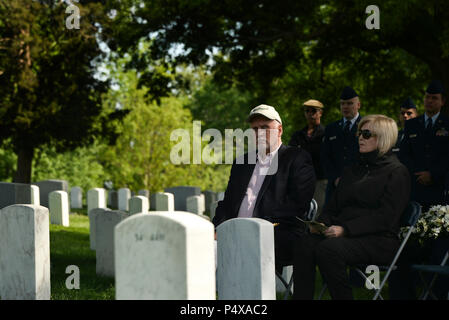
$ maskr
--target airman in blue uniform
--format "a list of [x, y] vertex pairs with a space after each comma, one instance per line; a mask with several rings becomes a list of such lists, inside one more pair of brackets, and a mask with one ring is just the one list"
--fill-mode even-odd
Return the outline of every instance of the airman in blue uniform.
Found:
[[[449, 167], [449, 118], [440, 112], [445, 102], [444, 89], [440, 81], [434, 79], [427, 88], [424, 99], [425, 114], [405, 122], [404, 139], [400, 146], [400, 159], [409, 169], [412, 182], [411, 200], [415, 200], [422, 205], [422, 212], [426, 212], [432, 205], [444, 205], [445, 178]], [[389, 281], [390, 299], [404, 299], [411, 300], [416, 299], [417, 274], [409, 267], [413, 264], [423, 264], [439, 265], [449, 247], [449, 237], [443, 235], [435, 239], [427, 239], [422, 246], [410, 241], [406, 245], [397, 263], [398, 269], [392, 272]], [[438, 299], [446, 299], [449, 286], [449, 280], [444, 277], [439, 277], [433, 289]]]
[[329, 200], [339, 181], [344, 167], [353, 165], [357, 161], [357, 157], [359, 150], [358, 139], [356, 135], [359, 122], [361, 118], [359, 111], [361, 104], [357, 93], [351, 87], [347, 86], [343, 90], [340, 97], [340, 108], [343, 118], [326, 126], [321, 149], [321, 160], [325, 177], [328, 181], [327, 186], [325, 204]]
[[412, 119], [417, 117], [418, 115], [417, 109], [415, 104], [411, 97], [408, 97], [402, 104], [400, 108], [399, 120], [401, 128], [398, 133], [398, 137], [397, 142], [392, 151], [399, 157], [400, 148], [400, 144], [401, 144], [404, 138], [404, 131], [405, 121]]
[[413, 119], [406, 121], [404, 132], [404, 138], [400, 146], [400, 160], [406, 165], [410, 172], [412, 179], [412, 187], [411, 200], [415, 200], [423, 206], [423, 211], [426, 211], [430, 206], [444, 203], [444, 188], [445, 178], [449, 165], [449, 156], [448, 152], [449, 136], [449, 118], [441, 113], [441, 109], [445, 102], [444, 94], [444, 89], [440, 81], [435, 80], [427, 88], [424, 99], [425, 114]]

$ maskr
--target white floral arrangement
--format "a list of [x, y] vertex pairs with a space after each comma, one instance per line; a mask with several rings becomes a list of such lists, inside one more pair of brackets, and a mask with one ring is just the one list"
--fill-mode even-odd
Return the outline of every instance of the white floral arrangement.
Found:
[[[426, 240], [435, 239], [442, 235], [449, 235], [449, 205], [444, 206], [440, 205], [436, 205], [431, 207], [428, 211], [422, 214], [415, 225], [415, 227], [411, 234], [411, 238], [416, 238], [421, 244]], [[400, 233], [402, 240], [410, 228], [411, 227], [402, 227]]]

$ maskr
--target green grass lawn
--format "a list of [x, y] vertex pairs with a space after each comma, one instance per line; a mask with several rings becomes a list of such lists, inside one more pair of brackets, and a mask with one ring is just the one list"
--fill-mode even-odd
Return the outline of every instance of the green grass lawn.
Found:
[[[104, 277], [96, 275], [96, 260], [95, 251], [90, 249], [89, 232], [89, 221], [86, 213], [86, 209], [76, 210], [71, 209], [72, 214], [70, 214], [70, 227], [65, 227], [54, 225], [50, 225], [50, 244], [51, 266], [51, 300], [113, 300], [115, 297], [114, 278]], [[65, 273], [66, 269], [68, 265], [77, 265], [80, 271], [80, 289], [67, 289], [66, 284], [66, 279], [71, 275]], [[354, 295], [355, 299], [371, 299], [373, 295], [372, 291], [362, 288], [354, 288]], [[321, 277], [317, 271], [315, 299], [319, 294], [322, 286]], [[383, 291], [384, 298], [388, 299], [388, 293], [385, 287]], [[328, 290], [323, 297], [324, 300], [330, 299]], [[280, 294], [277, 299], [281, 299]]]
[[[56, 300], [105, 300], [115, 299], [114, 278], [102, 277], [96, 275], [96, 260], [95, 251], [90, 249], [89, 232], [89, 220], [84, 210], [75, 210], [79, 213], [70, 214], [70, 227], [66, 227], [50, 225], [51, 295], [51, 299]], [[79, 267], [80, 273], [80, 289], [72, 289], [70, 290], [66, 288], [66, 279], [71, 275], [65, 273], [66, 269], [68, 265], [75, 265]]]

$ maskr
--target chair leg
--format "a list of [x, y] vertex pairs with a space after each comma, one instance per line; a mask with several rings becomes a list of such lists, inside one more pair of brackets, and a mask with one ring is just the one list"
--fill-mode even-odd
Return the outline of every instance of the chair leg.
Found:
[[289, 283], [288, 284], [284, 278], [283, 278], [282, 274], [280, 274], [276, 269], [275, 272], [277, 277], [281, 282], [286, 289], [286, 294], [285, 292], [283, 297], [284, 301], [285, 299], [286, 301], [289, 294], [291, 295], [290, 287], [291, 288], [290, 282], [292, 282], [292, 278], [291, 278]]
[[318, 297], [318, 300], [321, 300], [323, 295], [324, 295], [325, 292], [327, 288], [327, 284], [323, 282], [323, 286]]
[[291, 289], [293, 285], [293, 274], [290, 278], [287, 288], [286, 293], [285, 291], [283, 299], [286, 300], [287, 300], [289, 296], [293, 296], [293, 293]]

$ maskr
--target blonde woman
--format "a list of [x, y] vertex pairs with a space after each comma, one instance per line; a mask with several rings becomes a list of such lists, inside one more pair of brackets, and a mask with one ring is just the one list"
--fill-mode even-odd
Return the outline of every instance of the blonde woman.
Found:
[[397, 140], [398, 130], [394, 119], [381, 115], [370, 115], [362, 118], [358, 126], [359, 157], [356, 165], [345, 168], [339, 184], [318, 220], [328, 227], [321, 233], [315, 228], [310, 228], [310, 234], [305, 236], [296, 244], [294, 266], [294, 299], [313, 299], [316, 266], [318, 266], [321, 274], [328, 286], [332, 299], [353, 299], [352, 292], [347, 275], [347, 266], [361, 264], [390, 264], [399, 245], [398, 235], [400, 218], [409, 201], [410, 191], [410, 177], [407, 169], [391, 151]]

